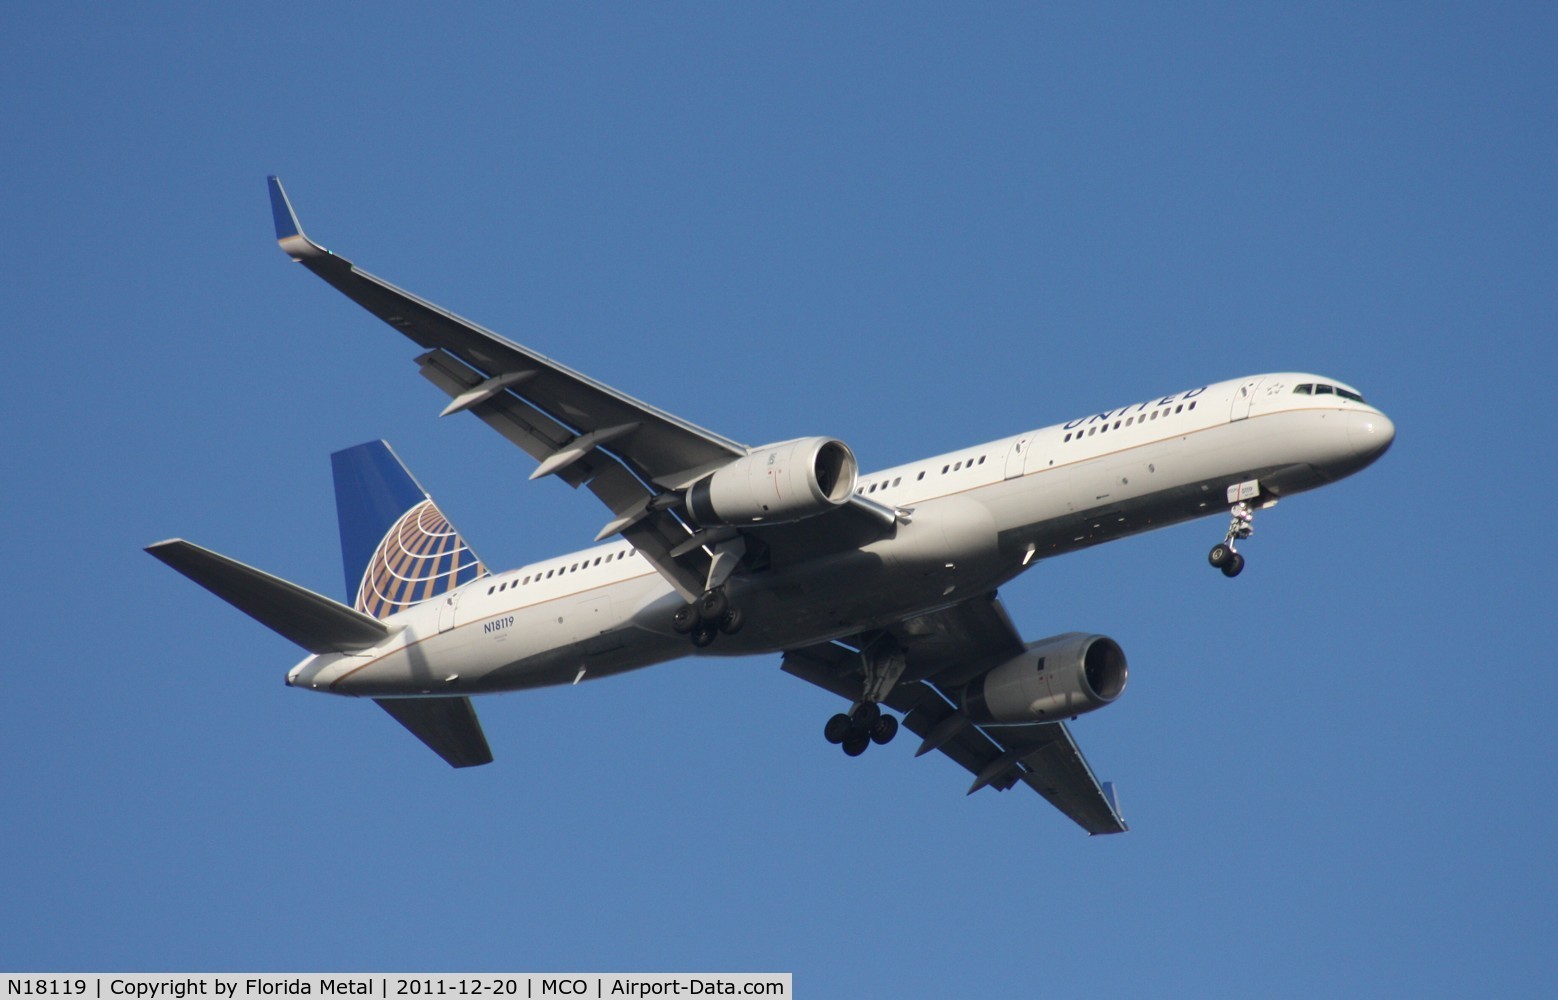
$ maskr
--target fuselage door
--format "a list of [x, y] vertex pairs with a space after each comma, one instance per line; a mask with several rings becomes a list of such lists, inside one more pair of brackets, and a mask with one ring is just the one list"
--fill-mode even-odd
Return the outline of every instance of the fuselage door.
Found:
[[1234, 422], [1248, 417], [1255, 398], [1255, 391], [1264, 379], [1257, 378], [1248, 380], [1240, 385], [1236, 392], [1232, 403], [1231, 418]]
[[438, 619], [438, 631], [442, 633], [450, 630], [455, 625], [455, 616], [458, 600], [459, 591], [455, 590], [444, 595], [439, 606]]
[[1021, 476], [1024, 468], [1025, 454], [1030, 445], [1030, 441], [1027, 437], [1017, 440], [1007, 454], [1005, 465], [1004, 478], [1009, 480]]

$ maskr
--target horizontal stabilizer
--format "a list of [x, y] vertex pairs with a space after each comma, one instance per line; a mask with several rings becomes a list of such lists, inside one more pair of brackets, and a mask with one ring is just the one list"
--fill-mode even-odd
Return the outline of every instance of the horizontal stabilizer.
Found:
[[484, 765], [493, 761], [493, 757], [469, 697], [426, 697], [428, 698], [375, 699], [376, 703], [454, 768]]
[[351, 652], [377, 644], [390, 633], [378, 620], [312, 591], [183, 540], [175, 539], [148, 546], [147, 552], [248, 615], [312, 653]]

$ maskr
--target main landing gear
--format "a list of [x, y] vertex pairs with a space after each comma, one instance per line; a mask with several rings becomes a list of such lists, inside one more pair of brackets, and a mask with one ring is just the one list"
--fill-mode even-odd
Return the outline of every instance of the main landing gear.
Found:
[[882, 746], [891, 741], [898, 731], [898, 720], [894, 717], [883, 713], [875, 702], [865, 701], [856, 703], [848, 714], [840, 713], [830, 718], [824, 728], [824, 737], [829, 743], [842, 746], [845, 754], [852, 757], [861, 755], [872, 742]]
[[1212, 547], [1208, 555], [1209, 563], [1220, 570], [1227, 578], [1237, 577], [1244, 567], [1245, 561], [1243, 555], [1236, 551], [1235, 542], [1250, 537], [1253, 533], [1253, 520], [1254, 512], [1247, 502], [1239, 501], [1230, 510], [1230, 523], [1224, 541]]
[[739, 631], [743, 624], [743, 615], [740, 609], [731, 606], [722, 586], [707, 591], [694, 602], [684, 605], [675, 612], [672, 619], [672, 628], [678, 634], [689, 635], [694, 646], [702, 648], [711, 644], [719, 634], [732, 635]]
[[894, 739], [899, 727], [898, 719], [882, 712], [878, 703], [886, 698], [901, 677], [906, 667], [906, 658], [897, 643], [887, 634], [881, 634], [861, 649], [863, 683], [861, 700], [855, 703], [847, 714], [841, 713], [830, 718], [824, 728], [824, 737], [829, 743], [842, 746], [846, 755], [854, 757], [863, 753], [872, 742], [882, 746]]

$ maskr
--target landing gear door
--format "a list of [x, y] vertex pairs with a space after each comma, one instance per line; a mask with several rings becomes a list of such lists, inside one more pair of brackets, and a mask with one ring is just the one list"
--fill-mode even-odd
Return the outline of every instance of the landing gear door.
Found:
[[1245, 381], [1240, 385], [1234, 396], [1231, 413], [1231, 420], [1236, 421], [1244, 419], [1248, 417], [1255, 399], [1256, 390], [1263, 380], [1258, 378]]

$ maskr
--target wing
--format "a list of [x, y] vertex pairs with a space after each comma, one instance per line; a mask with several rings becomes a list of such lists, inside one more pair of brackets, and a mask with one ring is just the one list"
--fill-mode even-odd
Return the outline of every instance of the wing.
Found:
[[[597, 538], [621, 533], [688, 599], [703, 591], [709, 578], [711, 555], [674, 511], [681, 490], [703, 476], [751, 452], [749, 448], [648, 405], [449, 312], [364, 271], [312, 241], [304, 233], [277, 177], [271, 176], [269, 186], [278, 243], [292, 258], [428, 351], [417, 359], [423, 375], [453, 398], [443, 415], [469, 410], [540, 462], [532, 478], [555, 474], [575, 488], [585, 484], [614, 514]], [[838, 523], [827, 536], [831, 544], [857, 544], [892, 531], [891, 519], [859, 498], [814, 520], [837, 517]], [[765, 528], [764, 545], [795, 541], [783, 532]]]
[[[906, 662], [903, 675], [884, 702], [903, 715], [903, 726], [923, 739], [916, 756], [938, 749], [975, 776], [968, 794], [989, 786], [1004, 791], [1021, 782], [1031, 788], [1092, 835], [1126, 831], [1111, 784], [1098, 782], [1063, 722], [1013, 726], [978, 726], [960, 712], [947, 694], [1025, 648], [999, 599], [993, 594], [902, 621], [885, 630], [903, 650]], [[835, 642], [788, 651], [782, 663], [783, 670], [852, 701], [861, 698], [863, 681], [860, 652]], [[877, 637], [861, 636], [850, 644], [861, 647]]]

